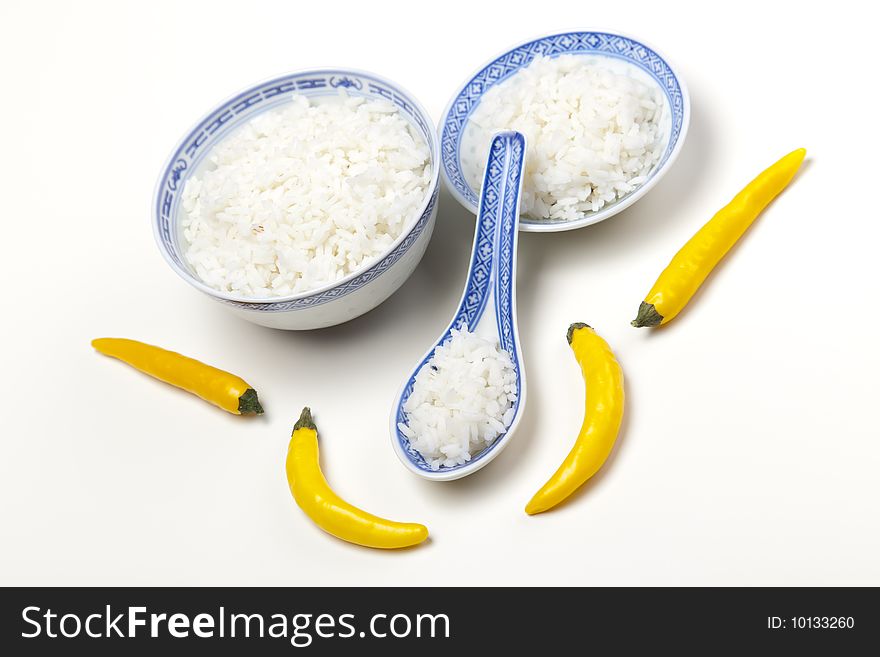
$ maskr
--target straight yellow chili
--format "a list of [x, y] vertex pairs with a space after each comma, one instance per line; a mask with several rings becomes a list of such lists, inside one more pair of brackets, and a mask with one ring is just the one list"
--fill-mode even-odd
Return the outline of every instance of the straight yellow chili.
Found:
[[99, 353], [116, 358], [153, 377], [194, 394], [211, 403], [233, 414], [264, 413], [256, 392], [249, 384], [239, 377], [186, 356], [138, 341], [120, 338], [100, 338], [92, 341], [92, 345]]
[[323, 530], [340, 539], [363, 546], [382, 549], [393, 549], [414, 546], [427, 539], [428, 531], [425, 525], [390, 521], [366, 512], [344, 501], [331, 489], [320, 468], [317, 429], [308, 406], [303, 411], [292, 432], [286, 463], [286, 471], [290, 490], [298, 506]]
[[739, 239], [763, 210], [790, 182], [799, 168], [806, 154], [806, 149], [799, 149], [787, 155], [761, 173], [693, 236], [675, 256], [660, 276], [640, 306], [636, 318], [631, 324], [636, 327], [655, 326], [667, 323], [682, 310], [716, 265]]
[[606, 461], [616, 440], [624, 410], [624, 388], [622, 371], [609, 345], [588, 325], [576, 322], [568, 328], [567, 338], [575, 357], [581, 368], [586, 387], [585, 404], [585, 414], [580, 432], [571, 451], [555, 473], [527, 504], [526, 513], [532, 515], [546, 511], [561, 503], [598, 471]]

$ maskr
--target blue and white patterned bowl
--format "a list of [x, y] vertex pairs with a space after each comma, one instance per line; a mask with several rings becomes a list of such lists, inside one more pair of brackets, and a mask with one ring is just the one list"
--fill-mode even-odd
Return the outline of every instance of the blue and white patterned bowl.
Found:
[[[438, 143], [433, 124], [428, 114], [415, 98], [397, 84], [374, 74], [353, 69], [313, 69], [293, 73], [259, 83], [223, 101], [200, 120], [177, 144], [163, 168], [155, 189], [152, 220], [156, 241], [166, 261], [184, 280], [246, 319], [261, 325], [286, 329], [314, 329], [342, 323], [369, 311], [390, 296], [411, 274], [423, 255], [432, 234], [436, 215], [439, 171]], [[332, 284], [299, 294], [262, 299], [250, 299], [216, 290], [204, 284], [186, 263], [183, 255], [180, 223], [181, 193], [187, 180], [198, 168], [214, 145], [258, 114], [287, 103], [294, 93], [313, 97], [337, 94], [342, 88], [350, 94], [387, 100], [398, 106], [401, 113], [425, 139], [431, 154], [432, 180], [416, 220], [390, 247], [380, 259]]]
[[689, 96], [682, 78], [656, 50], [633, 38], [607, 32], [586, 30], [553, 34], [522, 43], [495, 57], [469, 77], [452, 97], [440, 121], [440, 153], [442, 174], [449, 191], [462, 204], [476, 215], [479, 191], [470, 185], [462, 164], [462, 142], [469, 118], [486, 92], [532, 62], [537, 55], [555, 57], [565, 54], [605, 57], [630, 64], [657, 82], [665, 96], [670, 117], [667, 145], [660, 160], [649, 175], [648, 180], [625, 197], [576, 221], [560, 221], [536, 220], [524, 217], [520, 221], [520, 231], [551, 232], [575, 229], [607, 219], [633, 204], [650, 190], [668, 170], [681, 150], [686, 135], [690, 117]]

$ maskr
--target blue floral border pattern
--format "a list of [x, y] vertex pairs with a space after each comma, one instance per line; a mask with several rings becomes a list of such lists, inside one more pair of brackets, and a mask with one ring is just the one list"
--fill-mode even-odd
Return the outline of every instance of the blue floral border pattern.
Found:
[[[515, 250], [518, 238], [518, 214], [525, 156], [525, 140], [522, 134], [515, 132], [502, 136], [508, 143], [510, 162], [504, 188], [503, 212], [500, 217], [496, 244], [498, 257], [495, 293], [498, 300], [497, 323], [499, 330], [501, 348], [512, 354], [517, 354], [516, 333], [514, 329], [513, 303], [515, 283], [513, 269]], [[514, 359], [514, 364], [518, 372], [519, 364], [518, 359]], [[495, 141], [503, 138], [498, 136]]]
[[522, 45], [497, 58], [477, 73], [452, 102], [441, 128], [440, 158], [446, 175], [456, 190], [473, 205], [477, 203], [476, 195], [465, 180], [459, 159], [460, 143], [468, 118], [486, 91], [528, 65], [538, 56], [554, 57], [563, 54], [595, 54], [614, 57], [632, 63], [655, 79], [668, 98], [672, 119], [671, 133], [668, 146], [655, 171], [668, 159], [679, 137], [684, 117], [684, 100], [679, 82], [669, 66], [656, 52], [639, 42], [623, 36], [599, 32], [571, 32], [541, 38]]
[[[186, 179], [216, 143], [232, 130], [242, 125], [255, 115], [288, 101], [293, 93], [314, 96], [337, 94], [340, 87], [352, 93], [383, 98], [395, 104], [411, 118], [430, 145], [436, 138], [427, 120], [406, 96], [383, 81], [367, 75], [343, 70], [326, 70], [319, 73], [298, 73], [267, 81], [230, 99], [206, 117], [185, 137], [169, 160], [161, 176], [154, 203], [154, 215], [159, 237], [166, 251], [179, 269], [188, 270], [178, 251], [173, 234], [173, 219], [180, 201], [180, 195]], [[346, 284], [306, 297], [283, 302], [250, 303], [218, 299], [222, 303], [248, 310], [268, 312], [281, 312], [320, 305], [351, 293], [367, 284], [387, 270], [398, 261], [424, 230], [436, 205], [438, 194], [436, 189], [424, 211], [405, 239], [389, 254]], [[440, 164], [432, 161], [432, 167]]]
[[[493, 144], [487, 164], [480, 210], [475, 229], [475, 243], [466, 285], [466, 290], [461, 304], [451, 325], [458, 329], [468, 326], [471, 330], [476, 326], [483, 314], [489, 297], [490, 285], [496, 265], [495, 258], [495, 241], [497, 230], [499, 207], [501, 201], [499, 172], [504, 155], [504, 144], [497, 139]], [[449, 336], [448, 330], [443, 339]]]
[[[513, 314], [514, 277], [513, 270], [515, 251], [518, 239], [518, 214], [525, 155], [525, 140], [519, 132], [505, 132], [497, 134], [492, 142], [483, 183], [472, 258], [462, 301], [453, 321], [439, 340], [441, 344], [450, 338], [453, 327], [460, 330], [464, 324], [473, 329], [483, 316], [490, 294], [490, 284], [493, 280], [498, 307], [496, 316], [501, 347], [511, 354], [517, 376], [517, 408], [521, 397], [521, 367]], [[421, 360], [405, 387], [396, 411], [396, 423], [406, 424], [405, 404], [412, 393], [416, 375], [434, 354], [433, 350]], [[424, 471], [432, 471], [431, 467], [400, 430], [396, 429], [397, 438], [401, 447], [415, 465]], [[492, 451], [500, 441], [500, 437], [486, 449], [468, 462], [473, 463]], [[461, 466], [443, 469], [449, 471]]]

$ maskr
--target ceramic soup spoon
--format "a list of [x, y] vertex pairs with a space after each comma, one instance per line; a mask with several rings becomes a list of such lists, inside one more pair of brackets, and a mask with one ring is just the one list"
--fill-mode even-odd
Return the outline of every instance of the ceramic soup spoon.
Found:
[[[449, 326], [419, 362], [397, 396], [391, 414], [390, 425], [393, 448], [404, 465], [413, 472], [427, 479], [442, 481], [454, 480], [473, 473], [486, 465], [501, 452], [513, 435], [525, 404], [526, 382], [517, 328], [515, 290], [519, 208], [526, 148], [524, 135], [513, 130], [496, 133], [492, 141], [482, 186], [470, 267], [460, 305]], [[507, 428], [479, 453], [471, 453], [470, 460], [460, 465], [442, 466], [435, 470], [414, 447], [398, 425], [409, 425], [404, 407], [412, 392], [417, 374], [433, 356], [436, 349], [450, 338], [452, 329], [465, 328], [486, 340], [497, 340], [500, 347], [510, 355], [515, 373], [516, 400], [513, 404], [513, 418]]]

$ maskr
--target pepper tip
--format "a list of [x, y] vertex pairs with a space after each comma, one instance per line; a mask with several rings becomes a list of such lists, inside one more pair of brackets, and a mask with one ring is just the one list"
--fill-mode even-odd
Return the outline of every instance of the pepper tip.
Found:
[[239, 414], [252, 414], [260, 415], [264, 413], [264, 410], [259, 401], [257, 393], [253, 388], [248, 388], [241, 396], [239, 399], [239, 404], [238, 408]]
[[636, 318], [631, 321], [631, 326], [638, 328], [643, 327], [652, 327], [661, 324], [663, 320], [663, 316], [658, 313], [654, 305], [643, 301], [640, 305]]
[[314, 423], [311, 412], [309, 407], [304, 407], [299, 418], [294, 426], [293, 431], [297, 431], [299, 429], [306, 428], [316, 430], [316, 426]]
[[533, 498], [525, 507], [525, 513], [530, 516], [538, 515], [547, 509], [541, 507]]
[[592, 329], [592, 327], [585, 323], [581, 322], [576, 322], [571, 324], [568, 328], [566, 335], [567, 343], [571, 344], [574, 331], [583, 328], [587, 328]]

